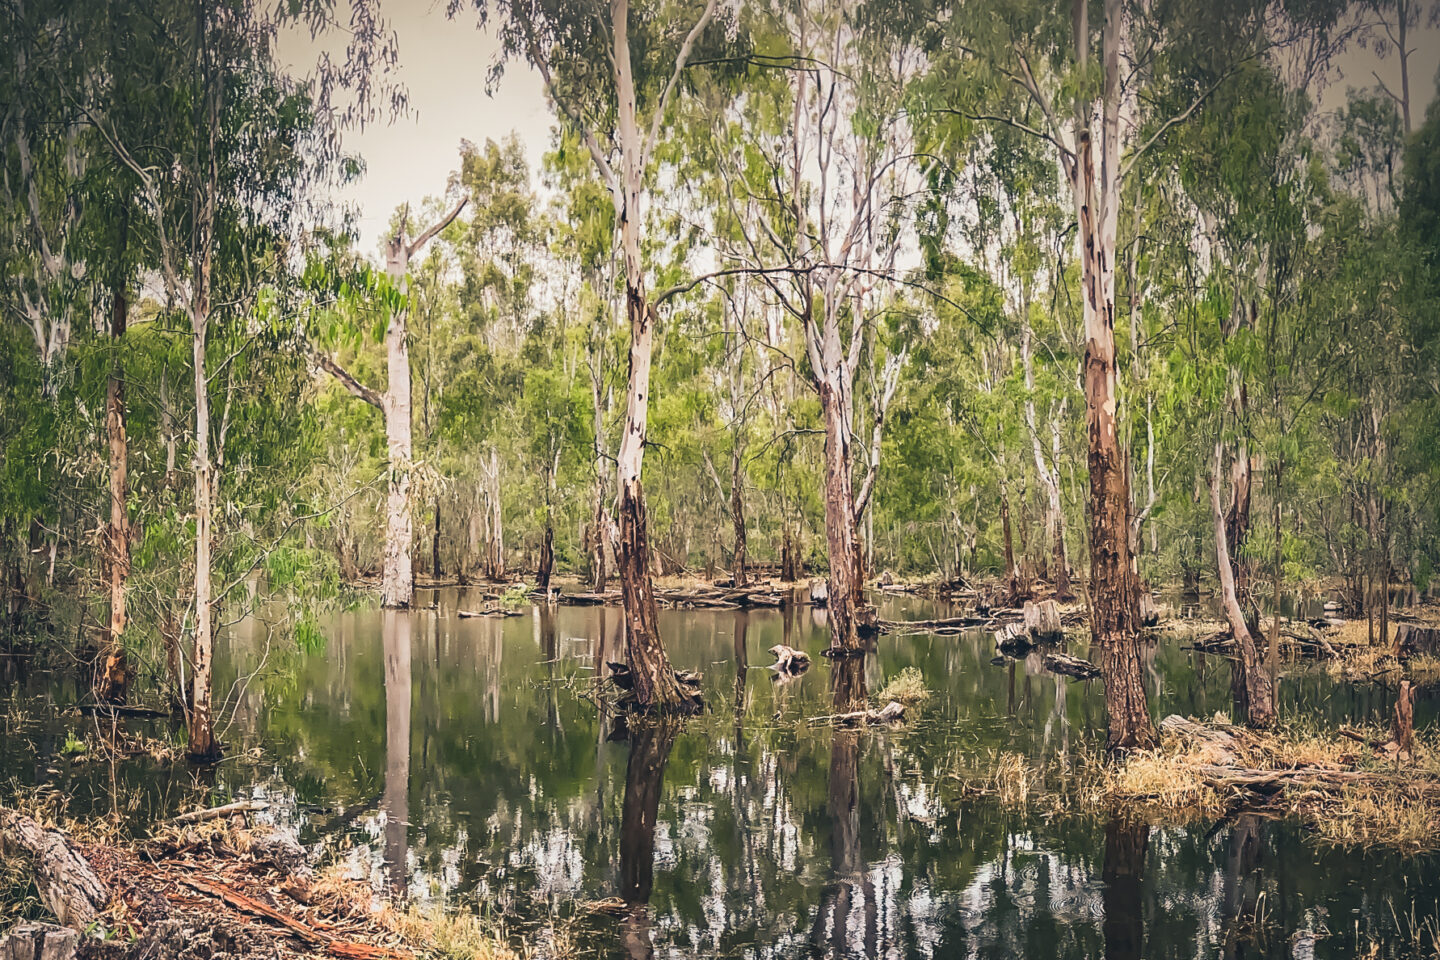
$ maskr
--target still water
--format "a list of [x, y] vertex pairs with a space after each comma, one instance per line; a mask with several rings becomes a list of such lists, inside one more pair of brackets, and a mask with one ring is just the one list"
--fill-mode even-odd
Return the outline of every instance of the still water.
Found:
[[[596, 706], [592, 680], [606, 659], [619, 659], [619, 613], [601, 608], [534, 608], [507, 619], [461, 619], [480, 599], [455, 589], [420, 594], [433, 608], [404, 613], [361, 610], [335, 615], [320, 652], [281, 651], [258, 619], [237, 624], [221, 647], [216, 695], [231, 691], [230, 759], [202, 775], [179, 764], [71, 763], [61, 755], [66, 734], [91, 721], [62, 709], [79, 698], [72, 684], [38, 672], [5, 691], [0, 794], [38, 784], [58, 787], [71, 798], [71, 815], [112, 811], [145, 823], [185, 805], [259, 796], [273, 803], [267, 814], [376, 882], [414, 898], [485, 909], [523, 936], [558, 926], [587, 954], [605, 957], [864, 958], [1034, 957], [1426, 957], [1436, 955], [1440, 858], [1329, 847], [1296, 822], [1250, 816], [1172, 827], [1062, 809], [1044, 797], [1019, 805], [963, 789], [961, 782], [1005, 751], [1037, 766], [1060, 753], [1092, 749], [1104, 717], [1101, 685], [1045, 674], [1035, 659], [996, 663], [988, 636], [886, 635], [862, 662], [835, 666], [817, 655], [828, 643], [821, 610], [662, 611], [661, 627], [675, 666], [703, 671], [707, 713], [680, 726], [628, 729]], [[1158, 643], [1147, 669], [1155, 711], [1203, 715], [1228, 709], [1228, 666], [1171, 640]], [[876, 690], [907, 665], [919, 668], [933, 696], [896, 729], [839, 732], [805, 719], [834, 712], [835, 688]], [[1332, 723], [1383, 717], [1393, 701], [1382, 686], [1335, 685], [1311, 670], [1282, 681], [1282, 711]], [[776, 680], [767, 649], [781, 642], [810, 652], [816, 666], [794, 680]], [[886, 599], [883, 617], [919, 619], [948, 613], [919, 599]], [[1416, 722], [1434, 723], [1437, 703], [1420, 699]], [[131, 721], [132, 729], [165, 734], [165, 721]], [[609, 897], [631, 905], [608, 913], [589, 907]]]

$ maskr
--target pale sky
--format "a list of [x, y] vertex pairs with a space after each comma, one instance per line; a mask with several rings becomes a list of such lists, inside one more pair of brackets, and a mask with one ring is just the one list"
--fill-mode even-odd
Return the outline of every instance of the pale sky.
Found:
[[[381, 0], [381, 11], [399, 37], [399, 78], [408, 90], [412, 115], [389, 124], [379, 123], [348, 135], [345, 149], [364, 157], [368, 173], [337, 198], [357, 206], [362, 250], [374, 254], [379, 236], [397, 206], [443, 192], [449, 174], [459, 166], [459, 144], [463, 138], [478, 143], [516, 133], [524, 145], [534, 175], [538, 175], [540, 159], [549, 146], [553, 122], [538, 74], [523, 63], [511, 62], [493, 98], [485, 93], [486, 78], [497, 48], [492, 36], [476, 27], [473, 15], [447, 20], [444, 0]], [[1398, 60], [1393, 54], [1383, 62], [1371, 51], [1353, 44], [1338, 61], [1320, 103], [1325, 111], [1343, 106], [1346, 87], [1373, 88], [1376, 71], [1392, 89], [1398, 91]], [[1418, 127], [1435, 92], [1440, 59], [1440, 31], [1424, 28], [1413, 32], [1410, 68], [1413, 125]], [[280, 55], [298, 73], [309, 73], [316, 52], [308, 40], [290, 37], [281, 43]], [[338, 57], [343, 53], [343, 36], [322, 38]]]
[[[486, 80], [498, 46], [492, 37], [475, 26], [475, 17], [463, 15], [452, 21], [445, 16], [446, 0], [381, 0], [381, 12], [399, 37], [399, 80], [407, 88], [412, 114], [388, 124], [381, 122], [346, 135], [345, 149], [364, 158], [368, 172], [338, 198], [357, 205], [362, 251], [373, 253], [394, 209], [408, 201], [416, 206], [426, 196], [443, 194], [449, 174], [459, 167], [459, 149], [462, 138], [482, 145], [488, 137], [497, 141], [514, 131], [525, 146], [533, 175], [538, 175], [541, 157], [549, 146], [552, 121], [539, 75], [524, 63], [510, 62], [494, 98], [485, 93]], [[296, 73], [309, 73], [316, 53], [306, 38], [286, 38], [279, 52]], [[337, 58], [343, 54], [343, 37], [321, 38]]]

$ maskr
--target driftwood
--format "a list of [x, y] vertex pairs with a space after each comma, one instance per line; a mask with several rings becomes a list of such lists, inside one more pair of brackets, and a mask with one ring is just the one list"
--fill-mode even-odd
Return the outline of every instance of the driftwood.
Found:
[[244, 800], [196, 811], [189, 812], [172, 818], [169, 822], [173, 824], [189, 824], [227, 817], [233, 814], [241, 814], [262, 811], [268, 809], [269, 803], [265, 801]]
[[782, 644], [778, 644], [769, 648], [769, 652], [776, 658], [776, 662], [771, 666], [776, 672], [789, 675], [798, 675], [808, 670], [811, 665], [811, 660], [808, 654], [803, 651]]
[[12, 809], [0, 808], [0, 852], [5, 852], [7, 860], [13, 850], [24, 850], [32, 861], [36, 885], [43, 903], [63, 925], [82, 931], [110, 901], [110, 890], [96, 875], [90, 864], [61, 831], [45, 829], [33, 819]]
[[830, 723], [848, 725], [897, 722], [904, 719], [905, 711], [904, 705], [896, 701], [890, 701], [886, 706], [878, 710], [868, 708], [842, 713], [811, 718], [809, 722], [813, 724]]
[[892, 620], [880, 620], [880, 626], [887, 630], [933, 631], [950, 629], [959, 630], [989, 626], [993, 622], [991, 618], [982, 616], [961, 616], [950, 618], [900, 621]]
[[458, 617], [463, 619], [489, 617], [490, 618], [499, 618], [516, 617], [522, 615], [521, 611], [501, 608], [495, 608], [478, 611], [464, 610], [457, 610]]
[[1060, 653], [1046, 653], [1043, 662], [1044, 667], [1052, 672], [1080, 679], [1089, 679], [1101, 676], [1101, 670], [1090, 661]]

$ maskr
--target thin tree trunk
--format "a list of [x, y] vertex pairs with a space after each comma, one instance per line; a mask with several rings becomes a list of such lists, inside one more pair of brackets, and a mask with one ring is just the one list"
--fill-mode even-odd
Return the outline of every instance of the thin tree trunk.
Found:
[[[110, 331], [114, 353], [107, 385], [107, 428], [109, 455], [109, 481], [110, 521], [107, 534], [110, 617], [108, 643], [96, 692], [97, 699], [103, 702], [122, 703], [127, 699], [130, 673], [123, 637], [127, 625], [126, 584], [130, 567], [129, 532], [126, 502], [127, 494], [128, 443], [126, 429], [122, 342], [126, 329], [128, 308], [124, 287], [117, 273], [117, 279], [112, 285], [112, 295]], [[120, 249], [122, 258], [128, 233], [123, 225]]]
[[826, 532], [829, 557], [828, 592], [827, 604], [834, 649], [859, 650], [860, 564], [856, 528], [851, 470], [849, 397], [842, 377], [818, 381], [822, 414], [826, 432], [825, 442], [824, 495]]
[[[412, 558], [413, 524], [410, 499], [413, 456], [412, 421], [412, 388], [408, 346], [407, 309], [403, 306], [391, 312], [385, 338], [387, 362], [387, 387], [382, 399], [389, 467], [386, 506], [386, 533], [381, 584], [382, 606], [391, 609], [406, 609], [413, 601], [413, 563]], [[405, 242], [402, 224], [401, 233], [391, 240], [387, 258], [387, 272], [392, 282], [402, 288], [409, 264], [409, 249]]]
[[194, 589], [195, 619], [192, 689], [190, 702], [188, 752], [193, 759], [208, 759], [218, 755], [219, 749], [214, 737], [211, 699], [213, 646], [211, 561], [212, 484], [209, 437], [210, 422], [208, 380], [206, 369], [206, 310], [203, 304], [193, 318], [193, 350], [195, 409], [195, 438], [194, 491], [196, 526]]
[[437, 495], [434, 508], [434, 524], [432, 542], [431, 575], [435, 578], [440, 578], [443, 574], [440, 549], [441, 543], [441, 504], [440, 499]]
[[1220, 580], [1222, 604], [1236, 642], [1239, 660], [1232, 668], [1240, 682], [1232, 683], [1239, 711], [1243, 713], [1248, 726], [1262, 728], [1270, 726], [1276, 718], [1274, 687], [1261, 659], [1239, 600], [1229, 547], [1226, 518], [1222, 511], [1219, 485], [1224, 446], [1217, 441], [1210, 480], [1210, 501], [1216, 541], [1217, 568]]
[[735, 587], [744, 586], [746, 582], [747, 549], [746, 530], [743, 495], [743, 456], [738, 441], [732, 453], [730, 504], [734, 543], [733, 566]]

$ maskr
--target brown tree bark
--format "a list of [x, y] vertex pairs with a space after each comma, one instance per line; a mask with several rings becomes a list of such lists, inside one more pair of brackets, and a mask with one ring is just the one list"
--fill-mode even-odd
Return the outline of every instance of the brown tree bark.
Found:
[[[1092, 634], [1105, 680], [1109, 750], [1149, 747], [1157, 741], [1142, 680], [1136, 584], [1130, 552], [1130, 498], [1127, 462], [1117, 434], [1118, 374], [1114, 333], [1116, 230], [1119, 200], [1120, 148], [1119, 138], [1121, 0], [1104, 0], [1103, 75], [1100, 164], [1097, 170], [1090, 101], [1077, 102], [1075, 150], [1064, 165], [1071, 183], [1078, 221], [1077, 243], [1082, 267], [1082, 299], [1085, 331], [1084, 386], [1087, 409], [1091, 574], [1089, 594]], [[1089, 49], [1088, 8], [1084, 0], [1075, 0], [1075, 41], [1079, 66], [1086, 67]]]

